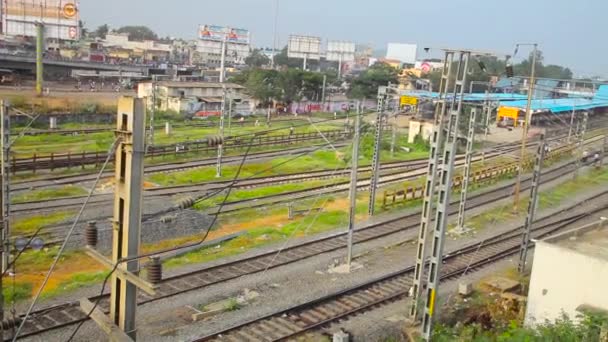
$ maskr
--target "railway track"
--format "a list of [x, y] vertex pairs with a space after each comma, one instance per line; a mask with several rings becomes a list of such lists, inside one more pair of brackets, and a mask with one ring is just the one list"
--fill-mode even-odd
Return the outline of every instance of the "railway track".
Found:
[[[84, 151], [77, 153], [39, 155], [35, 154], [30, 158], [17, 158], [14, 154], [10, 161], [10, 170], [13, 174], [24, 171], [31, 171], [35, 173], [39, 170], [47, 170], [79, 168], [83, 169], [87, 166], [99, 167], [108, 157], [107, 151]], [[343, 130], [328, 130], [330, 131], [286, 134], [282, 135], [258, 135], [252, 134], [251, 138], [245, 137], [229, 137], [224, 140], [223, 148], [225, 152], [233, 150], [245, 150], [251, 146], [252, 148], [271, 147], [282, 145], [287, 146], [300, 143], [329, 140], [334, 142], [338, 142], [349, 138], [352, 134]], [[218, 148], [210, 145], [206, 139], [184, 142], [169, 145], [159, 145], [151, 146], [146, 152], [146, 160], [165, 156], [199, 155], [203, 154], [214, 155]], [[114, 156], [110, 155], [110, 161], [114, 162]]]
[[[257, 273], [269, 268], [274, 268], [344, 248], [346, 244], [346, 231], [325, 237], [287, 247], [278, 254], [276, 250], [262, 253], [258, 255], [219, 265], [205, 268], [192, 272], [166, 278], [161, 284], [156, 296], [152, 297], [140, 291], [137, 304], [141, 305], [224, 282], [246, 275]], [[42, 309], [33, 313], [25, 324], [21, 337], [36, 335], [46, 331], [71, 325], [87, 319], [84, 313], [80, 310], [78, 302], [70, 302]], [[420, 213], [419, 211], [357, 229], [354, 235], [354, 243], [359, 244], [392, 235], [399, 232], [417, 229], [419, 221]], [[467, 202], [467, 210], [510, 197], [513, 184], [508, 184], [488, 192], [471, 196]], [[570, 165], [569, 167], [562, 167], [543, 173], [542, 182], [548, 182], [571, 172], [574, 168]], [[100, 301], [100, 308], [107, 311], [109, 307], [109, 294], [90, 298], [91, 301]], [[450, 207], [450, 215], [456, 214], [458, 210], [458, 202], [453, 202]], [[522, 183], [522, 191], [530, 187], [530, 179], [526, 178]]]
[[[24, 190], [29, 190], [43, 187], [78, 183], [94, 181], [97, 175], [95, 172], [76, 175], [56, 176], [37, 180], [25, 181], [18, 181], [11, 183], [11, 190], [15, 191]], [[182, 171], [216, 165], [218, 158], [208, 158], [195, 161], [153, 165], [146, 166], [144, 172], [147, 175], [159, 173], [165, 173]], [[247, 158], [248, 161], [257, 161], [271, 158], [310, 153], [311, 151], [318, 150], [321, 145], [314, 145], [309, 147], [285, 149], [279, 151], [261, 152], [250, 153]], [[237, 155], [235, 156], [227, 156], [222, 159], [224, 164], [240, 163], [244, 155]], [[113, 177], [113, 171], [108, 171], [103, 174], [104, 178]], [[335, 143], [334, 147], [343, 147], [347, 145], [346, 143]]]
[[[285, 341], [315, 330], [322, 330], [330, 324], [349, 317], [407, 297], [410, 288], [413, 282], [414, 265], [404, 269], [350, 288], [255, 319], [194, 340], [198, 342], [209, 341]], [[519, 252], [521, 241], [521, 226], [479, 243], [474, 243], [446, 254], [440, 272], [440, 280], [445, 281], [458, 278], [465, 272], [473, 272]], [[539, 239], [558, 232], [571, 225], [597, 212], [608, 209], [608, 204], [603, 207], [571, 217], [557, 220], [547, 217], [536, 222], [547, 222], [533, 229], [532, 238]]]
[[[270, 176], [241, 179], [234, 184], [234, 189], [244, 189], [290, 183], [345, 177], [350, 176], [350, 170], [327, 170], [321, 170]], [[233, 182], [232, 180], [225, 180], [193, 184], [144, 189], [144, 196], [149, 198], [168, 197], [180, 194], [195, 194], [199, 195], [216, 191], [225, 187]], [[385, 163], [381, 165], [381, 175], [380, 184], [392, 183], [422, 175], [421, 171], [428, 162], [426, 158], [406, 161]], [[24, 202], [11, 205], [11, 213], [20, 214], [61, 209], [66, 209], [82, 205], [82, 200], [88, 196], [75, 196], [71, 197], [44, 200]], [[304, 198], [316, 195], [315, 191], [324, 189], [332, 193], [343, 191], [348, 182], [342, 182], [331, 185], [332, 189], [327, 186], [323, 186], [266, 197], [265, 199], [297, 195], [311, 192], [311, 194], [299, 198]], [[113, 200], [113, 194], [94, 194], [89, 202], [89, 207], [104, 205], [108, 202]], [[500, 156], [519, 148], [508, 146], [493, 152], [486, 153], [483, 158], [487, 160]], [[227, 207], [251, 201], [256, 202], [260, 198], [227, 203], [226, 213], [232, 210]], [[360, 173], [371, 172], [371, 166], [363, 166], [358, 169]], [[368, 185], [370, 180], [362, 179], [360, 189]], [[457, 157], [457, 162], [462, 163], [464, 159], [462, 155]], [[472, 161], [480, 161], [482, 157], [476, 155]], [[403, 175], [403, 172], [413, 172], [413, 174]]]
[[[350, 171], [319, 170], [319, 171], [306, 172], [282, 175], [244, 179], [237, 182], [234, 186], [235, 189], [255, 188], [256, 187], [323, 179], [329, 179], [350, 176]], [[201, 194], [209, 193], [225, 187], [233, 181], [227, 180], [225, 181], [206, 182], [197, 184], [152, 188], [144, 189], [144, 197], [168, 197], [180, 194], [194, 193]], [[25, 203], [12, 204], [11, 208], [11, 212], [21, 214], [49, 210], [64, 209], [82, 205], [82, 199], [87, 196], [75, 196], [71, 197], [46, 200], [32, 201]], [[390, 163], [382, 166], [382, 171], [400, 170], [400, 172], [417, 168], [422, 168], [428, 162], [420, 160]], [[100, 205], [113, 200], [113, 194], [97, 194], [92, 196], [89, 202], [90, 206]], [[360, 168], [360, 173], [370, 172], [371, 167], [367, 166]], [[490, 155], [485, 158], [491, 158], [496, 155]]]

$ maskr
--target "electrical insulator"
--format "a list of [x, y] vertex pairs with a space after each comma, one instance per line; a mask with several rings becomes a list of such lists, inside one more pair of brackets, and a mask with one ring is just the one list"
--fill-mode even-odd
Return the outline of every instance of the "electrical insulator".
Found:
[[98, 230], [95, 221], [89, 221], [87, 224], [85, 231], [85, 241], [87, 246], [95, 247], [97, 245], [98, 239]]
[[14, 319], [12, 318], [4, 319], [2, 322], [2, 328], [5, 330], [11, 329], [21, 324], [22, 320], [20, 317], [15, 317]]
[[160, 223], [167, 224], [173, 222], [175, 218], [174, 216], [163, 216], [164, 217], [161, 217], [160, 221], [162, 222]]
[[150, 283], [155, 284], [159, 284], [162, 280], [162, 264], [160, 261], [160, 257], [150, 257], [150, 261], [147, 265], [146, 267], [147, 271], [147, 278]]
[[180, 209], [185, 209], [189, 208], [193, 206], [195, 202], [195, 199], [191, 197], [190, 197], [182, 199], [178, 203], [178, 205]]
[[214, 137], [209, 137], [207, 140], [208, 146], [213, 147], [223, 144], [223, 138], [219, 136], [212, 136]]

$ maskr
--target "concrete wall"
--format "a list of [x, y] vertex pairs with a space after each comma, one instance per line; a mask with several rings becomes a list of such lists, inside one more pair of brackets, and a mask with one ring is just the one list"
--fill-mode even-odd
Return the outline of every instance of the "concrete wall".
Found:
[[547, 320], [553, 321], [564, 313], [571, 319], [575, 319], [579, 312], [575, 309], [584, 303], [597, 308], [608, 310], [608, 264], [605, 260], [585, 255], [573, 250], [540, 241], [536, 244], [525, 321], [526, 326], [543, 323]]
[[424, 140], [429, 140], [431, 135], [433, 131], [433, 123], [424, 121], [410, 120], [409, 122], [408, 139], [408, 143], [413, 143], [417, 135], [421, 135]]

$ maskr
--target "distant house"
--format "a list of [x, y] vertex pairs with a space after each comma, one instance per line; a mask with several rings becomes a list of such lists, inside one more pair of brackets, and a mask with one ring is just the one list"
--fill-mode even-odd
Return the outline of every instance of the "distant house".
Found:
[[[169, 110], [181, 113], [192, 114], [200, 116], [212, 116], [220, 114], [224, 86], [227, 91], [227, 98], [231, 97], [235, 100], [233, 104], [233, 114], [249, 115], [252, 110], [252, 102], [248, 96], [244, 93], [245, 87], [232, 83], [200, 82], [190, 82], [160, 81], [156, 83], [156, 94], [157, 108], [160, 110]], [[154, 90], [154, 86], [152, 81], [139, 83], [138, 88], [138, 97], [146, 97], [147, 106], [151, 108], [153, 104]]]

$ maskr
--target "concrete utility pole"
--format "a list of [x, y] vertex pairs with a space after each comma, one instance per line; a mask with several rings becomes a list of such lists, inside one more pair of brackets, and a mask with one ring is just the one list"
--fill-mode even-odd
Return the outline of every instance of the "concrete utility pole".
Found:
[[221, 112], [220, 116], [219, 127], [220, 142], [218, 145], [217, 157], [216, 174], [218, 178], [222, 176], [222, 159], [223, 151], [224, 129], [225, 112], [226, 96], [226, 88], [224, 85], [223, 90], [221, 108]]
[[426, 239], [432, 216], [432, 203], [434, 195], [436, 180], [437, 166], [439, 162], [439, 153], [440, 143], [443, 143], [444, 129], [444, 117], [447, 112], [447, 93], [450, 88], [450, 77], [455, 53], [452, 51], [445, 51], [444, 62], [440, 84], [438, 102], [435, 108], [435, 113], [433, 129], [430, 141], [429, 165], [427, 169], [426, 180], [424, 188], [422, 211], [417, 246], [416, 265], [412, 290], [412, 305], [410, 313], [410, 319], [414, 322], [418, 320], [420, 299], [422, 291], [422, 278], [424, 271], [424, 265], [426, 258]]
[[[122, 139], [118, 145], [116, 156], [115, 189], [112, 263], [116, 264], [127, 258], [134, 258], [138, 256], [140, 245], [140, 234], [142, 207], [143, 173], [144, 161], [144, 135], [145, 106], [143, 100], [123, 96], [118, 103], [117, 137]], [[135, 318], [137, 303], [137, 286], [129, 280], [121, 276], [119, 272], [112, 275], [111, 284], [110, 318], [122, 331], [135, 340], [136, 336]], [[118, 269], [123, 272], [138, 274], [139, 270], [139, 259], [119, 264]]]
[[578, 173], [581, 165], [581, 161], [583, 157], [584, 151], [584, 145], [585, 137], [588, 121], [588, 114], [589, 114], [586, 110], [583, 114], [583, 118], [582, 122], [580, 126], [580, 132], [578, 132], [579, 136], [578, 137], [578, 153], [576, 161], [576, 169], [574, 170], [573, 179], [575, 179], [578, 177]]
[[228, 118], [228, 126], [229, 134], [231, 134], [231, 118], [233, 114], [233, 109], [234, 95], [233, 90], [230, 90], [229, 92], [228, 101], [229, 99]]
[[[529, 129], [529, 125], [532, 119], [531, 104], [534, 95], [535, 79], [535, 75], [537, 55], [537, 50], [538, 44], [531, 44], [533, 47], [533, 56], [532, 61], [530, 83], [528, 87], [528, 94], [525, 118], [524, 121], [524, 125], [522, 128], [522, 141], [518, 172], [514, 193], [514, 198], [513, 211], [517, 213], [519, 204], [520, 196], [521, 180], [523, 173], [523, 165], [526, 153], [527, 137]], [[525, 44], [519, 44], [520, 46]]]
[[527, 252], [529, 247], [531, 231], [531, 227], [535, 219], [536, 210], [538, 202], [538, 189], [540, 185], [541, 170], [545, 155], [546, 146], [545, 135], [541, 133], [540, 142], [537, 151], [534, 169], [532, 178], [532, 182], [530, 194], [530, 200], [528, 206], [528, 210], [524, 226], [523, 237], [522, 243], [520, 249], [518, 269], [519, 273], [523, 274], [525, 271], [527, 259]]
[[148, 148], [150, 148], [154, 146], [154, 118], [156, 113], [157, 101], [157, 75], [152, 75], [152, 106], [150, 115], [149, 120], [149, 127], [148, 144]]
[[350, 201], [349, 214], [348, 246], [347, 257], [347, 263], [349, 270], [351, 265], [353, 252], [353, 236], [355, 227], [356, 207], [357, 184], [358, 180], [358, 166], [359, 152], [360, 130], [360, 118], [361, 112], [360, 108], [361, 106], [360, 102], [357, 102], [357, 115], [355, 121], [355, 128], [353, 142], [353, 146], [351, 162], [352, 163], [351, 174], [351, 178], [349, 196]]
[[[80, 308], [108, 334], [111, 341], [127, 341], [136, 340], [136, 313], [138, 288], [153, 297], [156, 293], [157, 283], [153, 284], [138, 277], [139, 265], [140, 232], [142, 209], [143, 172], [145, 139], [145, 112], [146, 106], [143, 100], [130, 97], [121, 97], [118, 102], [118, 111], [116, 135], [118, 140], [115, 165], [115, 186], [112, 249], [112, 258], [108, 259], [94, 249], [97, 243], [97, 229], [89, 224], [86, 232], [87, 254], [114, 271], [111, 276], [110, 317], [87, 298], [80, 299]], [[155, 274], [160, 282], [161, 272], [156, 264]]]
[[432, 340], [433, 323], [437, 293], [439, 289], [441, 269], [443, 258], [444, 239], [449, 214], [448, 210], [452, 185], [458, 135], [458, 124], [461, 111], [469, 59], [472, 52], [466, 51], [459, 51], [459, 58], [453, 95], [451, 100], [450, 111], [441, 166], [439, 173], [439, 184], [434, 225], [431, 249], [426, 294], [426, 303], [422, 323], [422, 335], [424, 340], [428, 341]]
[[326, 87], [327, 76], [325, 75], [323, 75], [322, 93], [322, 97], [321, 102], [324, 106], [325, 103]]
[[10, 203], [10, 124], [9, 107], [8, 103], [4, 101], [0, 101], [0, 140], [2, 157], [0, 161], [1, 186], [0, 207], [1, 205], [0, 212], [2, 223], [2, 232], [1, 236], [2, 240], [2, 266], [1, 268], [3, 273], [7, 271], [10, 262], [10, 229], [9, 225]]
[[490, 127], [490, 122], [492, 111], [492, 105], [489, 99], [489, 91], [485, 91], [486, 99], [484, 100], [483, 109], [485, 117], [484, 137], [483, 142], [484, 140], [484, 144], [487, 140], [487, 136], [489, 135]]
[[225, 35], [222, 39], [221, 46], [221, 52], [220, 67], [220, 71], [219, 82], [223, 84], [225, 77], [225, 67], [226, 47], [227, 43], [226, 41], [226, 37]]
[[368, 216], [373, 216], [375, 212], [375, 203], [378, 179], [379, 179], [380, 165], [381, 143], [383, 126], [382, 121], [384, 117], [384, 109], [386, 104], [388, 89], [387, 87], [380, 87], [379, 89], [377, 98], [378, 102], [376, 122], [375, 133], [375, 142], [372, 163], [372, 172], [370, 180], [370, 191], [368, 211]]
[[394, 153], [396, 142], [396, 126], [395, 124], [391, 126], [391, 142], [390, 151], [391, 157], [394, 157]]
[[[10, 248], [9, 218], [10, 206], [10, 194], [9, 179], [10, 169], [9, 164], [10, 140], [10, 119], [8, 111], [9, 106], [7, 102], [0, 100], [0, 123], [1, 143], [2, 157], [0, 162], [1, 176], [0, 212], [2, 223], [1, 227], [2, 231], [1, 236], [2, 241], [0, 246], [2, 263], [2, 273], [6, 272], [9, 264]], [[0, 276], [0, 322], [4, 322], [4, 307], [3, 284], [2, 276]], [[0, 340], [4, 340], [4, 326], [0, 326]]]
[[465, 212], [470, 174], [472, 158], [473, 154], [473, 148], [475, 133], [476, 113], [476, 109], [472, 107], [470, 115], [469, 127], [467, 139], [466, 153], [462, 183], [460, 198], [457, 228], [463, 230], [465, 229]]
[[[571, 137], [573, 129], [574, 124], [575, 114], [576, 112], [574, 108], [573, 108], [570, 119], [569, 130], [567, 140], [568, 145], [571, 141]], [[576, 103], [576, 100], [575, 101]]]
[[40, 97], [43, 93], [43, 80], [44, 76], [43, 75], [44, 71], [43, 66], [44, 39], [44, 25], [39, 22], [36, 25], [36, 30], [37, 34], [36, 39], [36, 83], [35, 87], [36, 95]]
[[602, 168], [604, 164], [604, 160], [606, 151], [606, 148], [608, 144], [608, 136], [604, 136], [603, 142], [601, 147], [599, 163], [598, 167]]

